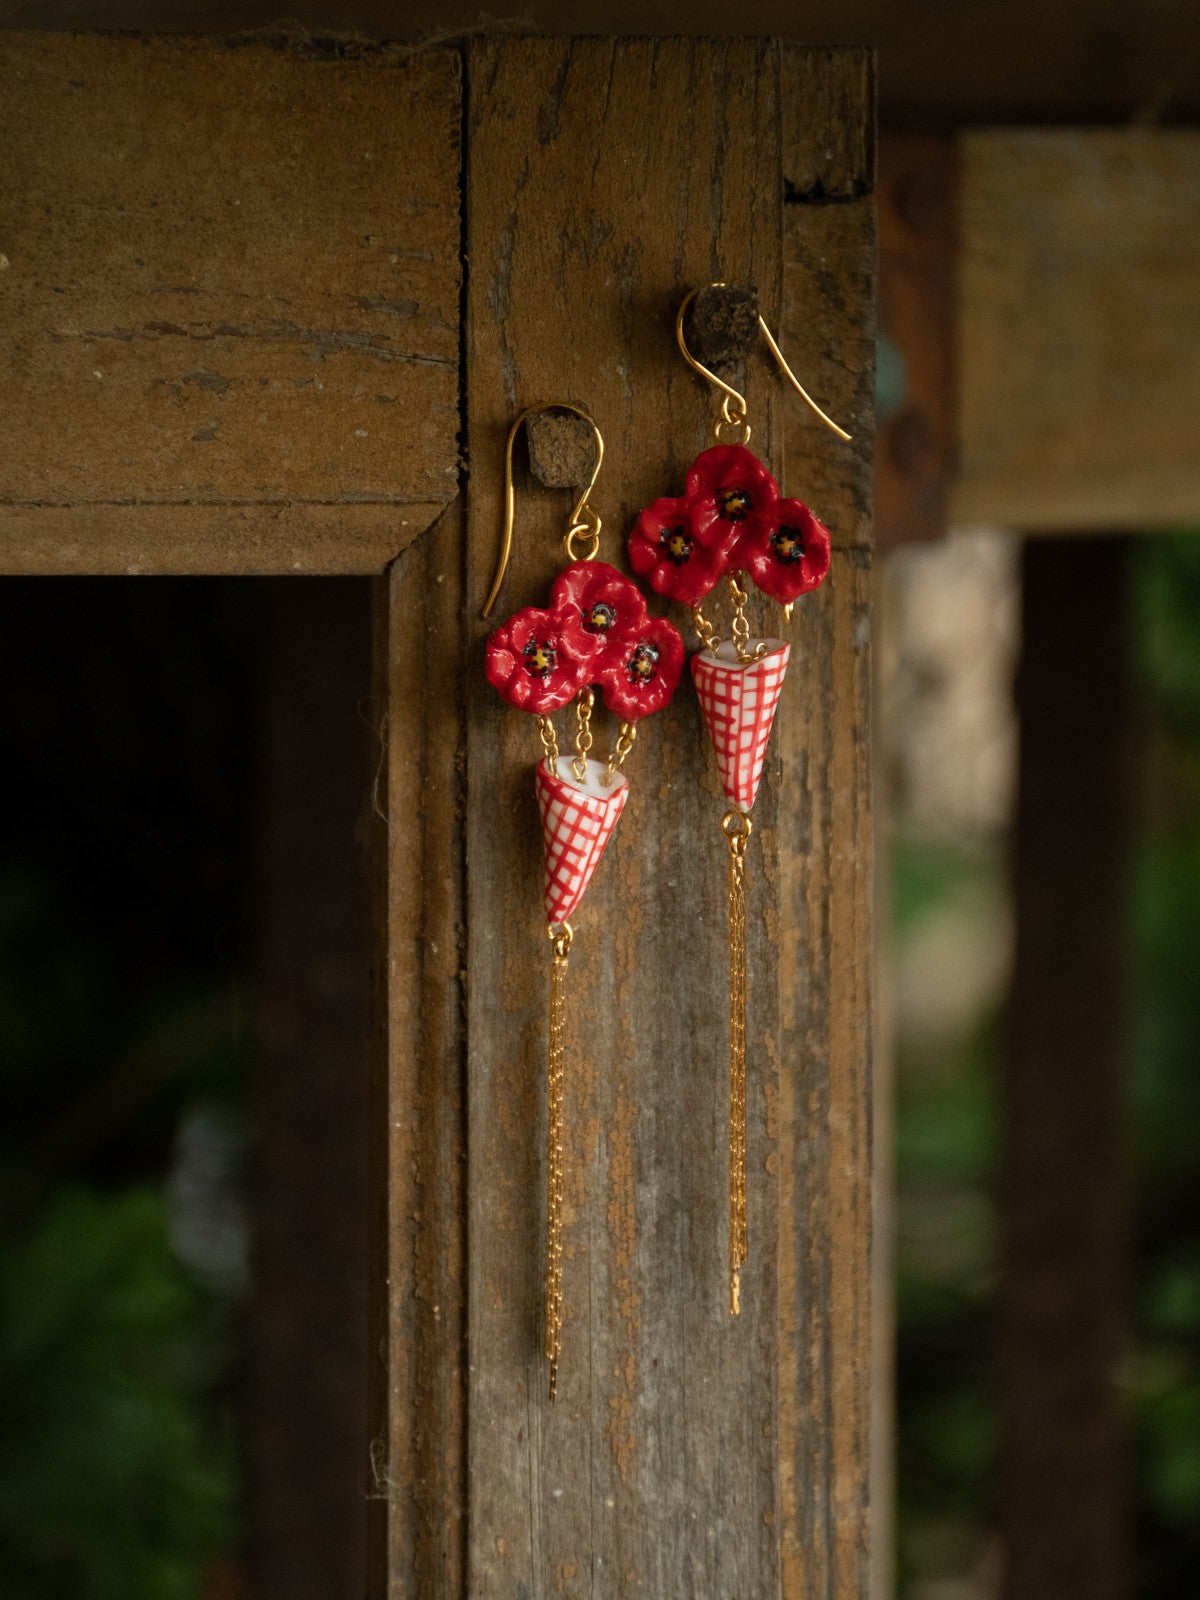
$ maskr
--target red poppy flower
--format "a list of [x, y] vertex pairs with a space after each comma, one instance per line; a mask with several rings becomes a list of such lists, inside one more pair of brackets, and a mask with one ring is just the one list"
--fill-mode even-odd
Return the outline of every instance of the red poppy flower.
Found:
[[551, 712], [568, 703], [589, 679], [587, 655], [581, 651], [575, 634], [583, 632], [566, 612], [525, 608], [517, 613], [491, 635], [487, 643], [485, 668], [489, 681], [509, 703], [519, 709], [539, 715]]
[[636, 639], [629, 645], [623, 658], [599, 679], [605, 705], [624, 721], [633, 722], [664, 707], [670, 699], [680, 679], [685, 655], [683, 640], [677, 629], [666, 619], [651, 618], [644, 625]]
[[779, 496], [778, 485], [767, 467], [745, 446], [718, 446], [703, 451], [692, 464], [686, 480], [686, 496], [695, 522], [708, 528], [717, 540], [739, 541], [754, 534], [764, 523]]
[[554, 583], [551, 599], [552, 608], [569, 618], [573, 651], [590, 660], [589, 671], [594, 679], [625, 658], [646, 619], [645, 599], [637, 586], [616, 569], [601, 561], [576, 561], [559, 573]]
[[771, 507], [770, 516], [739, 540], [730, 564], [745, 569], [762, 592], [785, 605], [822, 583], [830, 567], [830, 535], [808, 507], [796, 500], [780, 499]]
[[737, 528], [731, 524], [720, 524], [710, 516], [706, 523], [697, 519], [690, 498], [660, 498], [641, 512], [629, 540], [629, 558], [634, 571], [645, 578], [656, 592], [688, 605], [699, 605], [727, 569], [726, 560], [737, 539]]

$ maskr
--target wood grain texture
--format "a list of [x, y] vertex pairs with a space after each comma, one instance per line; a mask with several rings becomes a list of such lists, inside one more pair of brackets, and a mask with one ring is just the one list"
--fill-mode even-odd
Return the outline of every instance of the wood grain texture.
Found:
[[376, 854], [376, 1046], [373, 1057], [372, 1184], [371, 1397], [374, 1433], [368, 1592], [373, 1600], [418, 1595], [436, 1600], [467, 1594], [465, 1548], [467, 1513], [465, 1255], [466, 1154], [463, 991], [464, 887], [462, 748], [463, 517], [457, 503], [376, 581], [374, 697], [381, 756], [371, 803]]
[[782, 45], [785, 74], [790, 88], [784, 102], [782, 131], [785, 191], [788, 201], [844, 200], [861, 197], [873, 191], [876, 171], [876, 132], [877, 62], [874, 50], [857, 48], [813, 49], [789, 43]]
[[441, 514], [442, 504], [330, 505], [279, 502], [212, 505], [0, 506], [0, 574], [185, 575], [376, 574]]
[[[777, 769], [767, 773], [751, 860], [750, 1256], [739, 1321], [726, 1315], [726, 910], [720, 794], [691, 689], [643, 727], [630, 767], [633, 795], [576, 922], [569, 983], [567, 1094], [568, 1148], [564, 1346], [558, 1405], [549, 1407], [539, 1345], [548, 948], [541, 909], [541, 847], [531, 781], [538, 740], [532, 720], [504, 707], [483, 681], [480, 623], [468, 691], [470, 1450], [472, 1491], [468, 1592], [482, 1596], [764, 1596], [779, 1593], [775, 1240], [778, 1161], [771, 1122], [778, 1058]], [[638, 507], [675, 486], [705, 439], [712, 401], [673, 350], [674, 311], [686, 288], [716, 277], [753, 284], [779, 304], [782, 182], [779, 154], [779, 52], [770, 43], [494, 41], [472, 47], [468, 77], [468, 393], [470, 598], [482, 601], [498, 543], [503, 432], [520, 404], [563, 397], [588, 404], [605, 434], [609, 460], [596, 497], [607, 523], [603, 556], [622, 561], [622, 537]], [[542, 603], [558, 565], [569, 499], [521, 483], [515, 549], [500, 611]], [[776, 442], [772, 384], [761, 382], [751, 398], [764, 450]], [[605, 714], [596, 716], [601, 749], [616, 731]]]
[[[769, 762], [751, 852], [750, 1266], [740, 1322], [725, 1316], [725, 898], [719, 794], [691, 693], [645, 727], [631, 765], [633, 797], [576, 924], [568, 1031], [569, 1168], [564, 1362], [557, 1408], [548, 1407], [537, 1341], [541, 1277], [543, 1085], [548, 964], [540, 911], [540, 844], [530, 786], [535, 730], [490, 698], [477, 667], [468, 682], [469, 1470], [468, 1592], [484, 1595], [820, 1595], [864, 1592], [869, 1193], [866, 1078], [869, 853], [863, 788], [869, 491], [861, 469], [814, 464], [802, 492], [831, 517], [842, 539], [832, 586], [798, 626], [793, 739], [801, 742], [808, 786], [781, 827], [779, 765]], [[536, 398], [586, 401], [605, 430], [610, 464], [597, 498], [615, 534], [647, 500], [679, 483], [712, 415], [711, 401], [674, 355], [669, 329], [681, 293], [712, 276], [757, 285], [765, 305], [782, 307], [783, 163], [769, 130], [797, 86], [769, 44], [532, 41], [479, 45], [470, 53], [468, 152], [468, 597], [483, 599], [497, 542], [503, 433], [514, 408]], [[802, 230], [785, 336], [823, 398], [863, 430], [862, 461], [869, 460], [872, 239], [869, 202], [817, 208]], [[524, 484], [503, 610], [541, 601], [557, 566], [566, 500]], [[756, 443], [767, 460], [782, 460], [781, 388], [756, 360], [748, 380]], [[804, 994], [789, 1001], [793, 1047], [786, 1046], [779, 983], [803, 937]], [[803, 895], [782, 868], [792, 845], [802, 852]], [[809, 704], [801, 688], [808, 675], [828, 686]]]
[[[789, 204], [786, 211], [782, 350], [805, 386], [827, 413], [853, 436], [849, 445], [838, 438], [784, 385], [777, 386], [787, 405], [787, 490], [805, 501], [827, 525], [835, 548], [870, 548], [873, 538], [874, 363], [876, 254], [874, 201], [865, 199], [845, 204]], [[767, 356], [764, 369], [769, 376], [774, 370]]]
[[[782, 1065], [777, 1123], [781, 1174], [779, 1276], [781, 1523], [782, 1590], [789, 1600], [866, 1600], [870, 1581], [869, 1514], [871, 1345], [871, 1045], [872, 1023], [871, 653], [875, 243], [874, 206], [865, 198], [846, 204], [792, 204], [786, 215], [783, 348], [824, 405], [854, 436], [844, 445], [798, 403], [787, 408], [785, 482], [831, 527], [834, 559], [826, 584], [800, 602], [793, 625], [794, 654], [776, 724], [784, 779], [780, 812]], [[869, 125], [873, 107], [864, 90], [856, 115]]]
[[[457, 477], [459, 228], [459, 57], [453, 50], [367, 50], [350, 59], [321, 59], [298, 50], [180, 41], [14, 34], [0, 37], [0, 355], [6, 374], [6, 402], [0, 420], [0, 567], [9, 570], [87, 570], [231, 571], [230, 507], [349, 507], [345, 548], [337, 521], [300, 511], [287, 535], [261, 540], [257, 570], [352, 570], [362, 558], [362, 512], [379, 528], [381, 506], [412, 523], [453, 496]], [[157, 520], [140, 556], [127, 509], [150, 506]]]
[[953, 517], [1048, 530], [1119, 529], [1195, 519], [1200, 513], [1200, 441], [1194, 420], [1200, 405], [1200, 134], [1129, 129], [1121, 132], [994, 132], [969, 135], [961, 143], [961, 257], [959, 300], [961, 475], [952, 502]]

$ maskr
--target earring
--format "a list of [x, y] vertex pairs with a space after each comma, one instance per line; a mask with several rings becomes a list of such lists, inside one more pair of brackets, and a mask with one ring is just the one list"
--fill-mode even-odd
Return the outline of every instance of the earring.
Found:
[[[742, 577], [748, 575], [761, 592], [780, 603], [787, 621], [798, 598], [821, 583], [830, 566], [830, 535], [805, 504], [783, 497], [769, 469], [746, 447], [751, 434], [745, 398], [692, 355], [685, 337], [685, 313], [700, 290], [692, 290], [682, 301], [676, 319], [676, 341], [687, 363], [722, 393], [721, 412], [714, 425], [716, 444], [700, 453], [688, 471], [684, 496], [658, 499], [641, 512], [629, 540], [630, 565], [659, 593], [689, 606], [702, 647], [691, 659], [692, 674], [729, 807], [720, 823], [726, 843], [729, 914], [729, 1310], [735, 1316], [740, 1310], [740, 1273], [747, 1259], [746, 1190], [746, 848], [767, 745], [791, 650], [781, 638], [751, 638]], [[700, 606], [723, 576], [734, 604], [728, 639], [720, 639]], [[826, 415], [800, 385], [761, 315], [756, 323], [785, 376], [823, 422], [846, 441], [851, 437]]]
[[[543, 830], [545, 865], [544, 906], [552, 954], [548, 1036], [547, 1111], [547, 1220], [545, 1286], [545, 1345], [551, 1401], [556, 1395], [563, 1315], [562, 1240], [565, 984], [573, 931], [569, 919], [579, 906], [628, 798], [628, 780], [620, 769], [633, 748], [639, 720], [667, 705], [680, 679], [685, 652], [682, 637], [670, 622], [648, 616], [644, 595], [630, 579], [597, 558], [602, 520], [589, 503], [605, 453], [601, 432], [585, 408], [566, 404], [522, 410], [510, 428], [505, 451], [505, 506], [500, 563], [482, 616], [488, 618], [499, 594], [511, 550], [514, 518], [513, 446], [518, 431], [534, 411], [564, 409], [583, 419], [594, 432], [596, 451], [592, 477], [573, 507], [563, 543], [569, 563], [555, 579], [547, 609], [521, 609], [489, 637], [486, 650], [486, 676], [508, 704], [537, 716], [543, 754], [535, 769], [535, 791]], [[599, 686], [605, 706], [621, 720], [607, 760], [591, 757], [594, 684]], [[561, 755], [551, 714], [575, 700], [574, 756]]]

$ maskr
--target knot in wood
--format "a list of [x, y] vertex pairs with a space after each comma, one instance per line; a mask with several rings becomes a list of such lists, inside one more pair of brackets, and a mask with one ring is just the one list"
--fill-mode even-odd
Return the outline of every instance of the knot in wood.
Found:
[[531, 475], [544, 487], [581, 489], [589, 482], [596, 463], [596, 440], [591, 426], [581, 418], [569, 412], [550, 409], [536, 412], [527, 418], [526, 431]]
[[759, 310], [756, 289], [727, 285], [722, 287], [708, 286], [699, 291], [689, 305], [684, 320], [684, 335], [689, 349], [699, 362], [720, 373], [726, 372], [746, 361], [753, 351], [759, 335]]

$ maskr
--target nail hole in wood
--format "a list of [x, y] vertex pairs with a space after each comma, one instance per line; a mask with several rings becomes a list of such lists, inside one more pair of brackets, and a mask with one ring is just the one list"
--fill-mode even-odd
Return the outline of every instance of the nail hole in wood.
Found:
[[702, 288], [689, 305], [684, 322], [684, 333], [689, 349], [701, 363], [719, 372], [730, 369], [747, 360], [757, 344], [759, 310], [756, 289], [731, 286]]
[[527, 419], [526, 430], [531, 475], [542, 485], [551, 488], [581, 488], [589, 481], [595, 466], [596, 444], [592, 428], [582, 419], [569, 412], [550, 410], [535, 412]]

